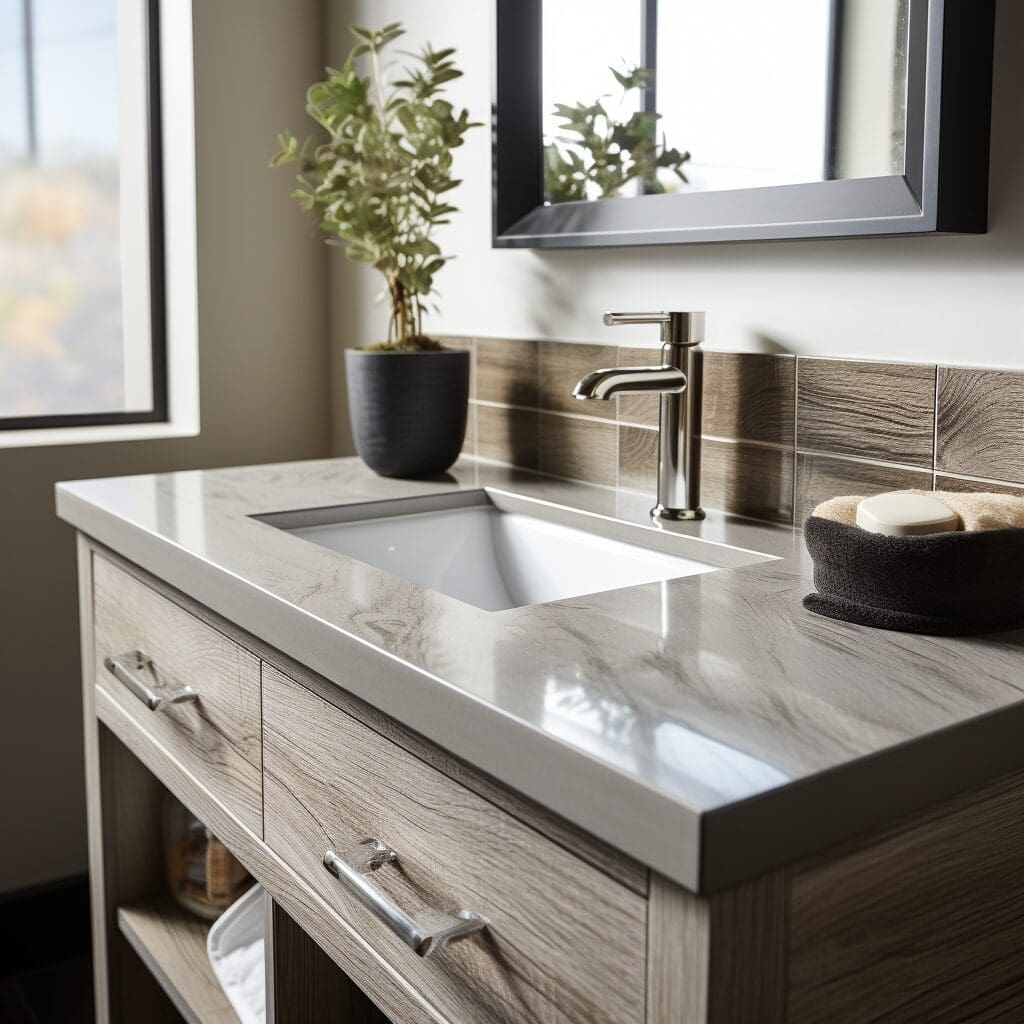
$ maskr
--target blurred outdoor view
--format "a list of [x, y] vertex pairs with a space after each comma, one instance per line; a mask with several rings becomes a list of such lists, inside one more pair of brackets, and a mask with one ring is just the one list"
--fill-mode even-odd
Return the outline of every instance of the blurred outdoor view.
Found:
[[125, 401], [119, 226], [116, 0], [0, 0], [0, 418], [122, 411]]

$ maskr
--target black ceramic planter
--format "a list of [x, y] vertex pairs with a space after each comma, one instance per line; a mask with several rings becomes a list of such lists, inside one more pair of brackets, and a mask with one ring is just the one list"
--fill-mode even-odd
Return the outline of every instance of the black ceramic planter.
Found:
[[350, 418], [357, 451], [366, 464], [380, 475], [390, 477], [414, 477], [434, 475], [449, 469], [460, 453], [465, 435], [470, 373], [470, 352], [461, 349], [430, 352], [368, 352], [347, 348], [345, 355]]

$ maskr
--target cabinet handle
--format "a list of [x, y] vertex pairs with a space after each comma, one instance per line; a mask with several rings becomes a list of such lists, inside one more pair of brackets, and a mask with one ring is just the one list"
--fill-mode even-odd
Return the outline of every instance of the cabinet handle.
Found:
[[152, 711], [158, 712], [170, 705], [199, 701], [199, 694], [189, 686], [163, 694], [154, 690], [134, 673], [146, 670], [154, 670], [155, 666], [150, 658], [140, 651], [136, 650], [116, 657], [105, 657], [104, 666], [141, 701]]
[[359, 843], [355, 850], [344, 856], [328, 849], [323, 858], [324, 867], [336, 878], [369, 910], [421, 957], [430, 957], [450, 942], [480, 931], [487, 925], [486, 920], [472, 911], [462, 910], [451, 912], [430, 910], [413, 917], [409, 915], [374, 886], [366, 876], [385, 864], [398, 862], [398, 853], [377, 839], [369, 838]]

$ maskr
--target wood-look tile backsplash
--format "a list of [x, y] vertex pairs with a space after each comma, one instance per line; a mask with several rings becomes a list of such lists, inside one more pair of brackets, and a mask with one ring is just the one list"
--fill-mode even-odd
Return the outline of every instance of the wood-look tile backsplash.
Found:
[[[777, 523], [801, 525], [818, 502], [838, 494], [868, 494], [905, 487], [956, 490], [1006, 490], [1024, 495], [1024, 372], [902, 363], [708, 351], [705, 355], [702, 492], [706, 506]], [[657, 459], [657, 396], [626, 396], [610, 402], [574, 400], [569, 393], [577, 380], [590, 370], [609, 365], [641, 365], [658, 361], [660, 349], [488, 338], [449, 338], [447, 343], [473, 349], [470, 419], [464, 454], [591, 483], [622, 487], [654, 496]]]

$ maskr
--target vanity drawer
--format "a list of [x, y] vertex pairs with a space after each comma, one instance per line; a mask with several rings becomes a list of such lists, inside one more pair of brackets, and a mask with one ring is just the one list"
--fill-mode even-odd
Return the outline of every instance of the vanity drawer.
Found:
[[[461, 1024], [520, 1024], [531, 1021], [589, 1024], [642, 1024], [645, 1002], [646, 900], [270, 667], [264, 666], [264, 771], [266, 843], [446, 1019]], [[381, 919], [391, 907], [426, 927], [438, 920], [437, 911], [469, 910], [487, 920], [484, 930], [445, 945], [431, 955], [421, 956]], [[354, 850], [369, 837], [397, 852], [397, 859], [349, 879], [335, 877], [323, 864], [329, 849], [355, 864]], [[369, 909], [355, 893], [359, 878], [384, 908]]]
[[[95, 676], [97, 689], [114, 701], [139, 728], [171, 752], [192, 776], [255, 834], [262, 837], [262, 757], [259, 659], [101, 556], [94, 555]], [[161, 699], [161, 705], [154, 710], [148, 697]], [[175, 695], [187, 697], [179, 703], [171, 703]], [[195, 699], [188, 698], [186, 687], [194, 691]]]

